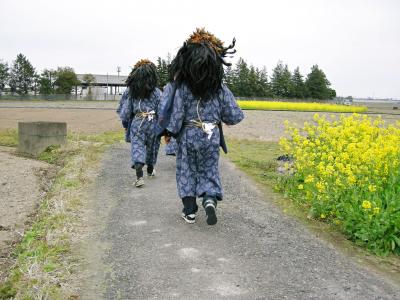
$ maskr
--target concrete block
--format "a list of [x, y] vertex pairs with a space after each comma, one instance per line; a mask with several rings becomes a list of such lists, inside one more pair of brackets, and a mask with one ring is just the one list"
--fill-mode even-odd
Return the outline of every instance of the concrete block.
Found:
[[18, 132], [19, 138], [18, 151], [22, 153], [26, 153], [35, 156], [44, 151], [48, 147], [52, 145], [61, 145], [66, 143], [67, 139], [67, 124], [64, 122], [18, 122]]

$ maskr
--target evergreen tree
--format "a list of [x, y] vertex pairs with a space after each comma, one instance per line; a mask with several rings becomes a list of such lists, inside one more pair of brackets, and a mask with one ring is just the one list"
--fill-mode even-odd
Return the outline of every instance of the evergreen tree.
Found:
[[[322, 71], [316, 66], [313, 67], [312, 71], [307, 78], [307, 85], [298, 67], [294, 71], [292, 75], [287, 66], [280, 61], [274, 69], [270, 81], [268, 75], [266, 68], [259, 69], [247, 63], [243, 58], [240, 58], [234, 66], [226, 66], [224, 72], [224, 82], [236, 97], [269, 97], [298, 98], [300, 99], [308, 97], [307, 91], [309, 86], [312, 95], [315, 99], [315, 90], [321, 90], [320, 87], [315, 88], [321, 72], [326, 80], [326, 78]], [[168, 70], [171, 60], [169, 53], [167, 59], [158, 57], [156, 65], [160, 88], [164, 87], [169, 81], [169, 74]], [[326, 81], [327, 87], [324, 96], [330, 98], [335, 97], [336, 93], [334, 90], [329, 88], [329, 82]]]
[[330, 83], [326, 77], [325, 73], [317, 66], [319, 65], [315, 65], [311, 67], [311, 71], [308, 75], [305, 84], [307, 91], [307, 96], [314, 99], [330, 99], [336, 96], [336, 91], [330, 88]]
[[56, 79], [56, 70], [44, 69], [41, 74], [39, 80], [39, 90], [40, 94], [48, 95], [50, 94], [54, 94], [55, 92], [55, 88], [54, 84]]
[[237, 96], [249, 96], [251, 93], [249, 86], [249, 75], [250, 71], [246, 62], [241, 58], [240, 57], [235, 67], [235, 69], [233, 73], [234, 75], [233, 79], [234, 91], [231, 91]]
[[273, 73], [271, 79], [271, 86], [272, 92], [275, 97], [280, 97], [289, 98], [291, 93], [291, 74], [289, 70], [287, 65], [283, 65], [283, 64], [280, 60], [275, 68], [274, 67]]
[[254, 66], [251, 65], [249, 69], [249, 71], [247, 80], [248, 86], [247, 84], [246, 91], [247, 91], [245, 96], [251, 97], [258, 96], [262, 93], [260, 85], [258, 70], [256, 70]]
[[40, 88], [40, 76], [39, 74], [35, 72], [34, 76], [33, 77], [33, 87], [34, 95], [35, 95], [39, 92]]
[[160, 57], [158, 57], [156, 66], [157, 70], [159, 87], [162, 88], [169, 82], [169, 76], [168, 67], [170, 63], [169, 58], [166, 59], [168, 60], [163, 59]]
[[232, 66], [227, 66], [224, 71], [224, 82], [231, 91], [233, 92], [234, 88], [233, 82], [234, 80], [234, 75], [233, 71]]
[[54, 83], [56, 88], [56, 93], [61, 94], [71, 94], [72, 91], [74, 87], [80, 84], [80, 82], [78, 79], [76, 74], [72, 68], [68, 67], [58, 67], [57, 71], [56, 72], [56, 79]]
[[257, 69], [258, 83], [258, 97], [270, 97], [272, 96], [269, 82], [268, 81], [268, 74], [265, 67], [264, 66], [262, 70]]
[[4, 90], [6, 85], [8, 82], [9, 75], [8, 70], [9, 72], [8, 64], [1, 61], [0, 62], [0, 95], [1, 95], [3, 90]]
[[303, 77], [300, 72], [299, 67], [297, 67], [294, 71], [291, 80], [291, 95], [289, 95], [293, 98], [296, 98], [301, 99], [306, 97], [306, 91], [304, 82]]
[[15, 92], [19, 94], [27, 94], [33, 88], [34, 84], [35, 70], [32, 65], [26, 57], [22, 54], [18, 54], [16, 59], [13, 63], [10, 72], [10, 77], [9, 84], [12, 92]]

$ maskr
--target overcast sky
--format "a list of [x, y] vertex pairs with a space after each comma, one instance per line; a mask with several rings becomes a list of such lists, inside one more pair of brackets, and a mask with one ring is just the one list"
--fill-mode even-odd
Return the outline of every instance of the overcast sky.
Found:
[[258, 67], [266, 66], [269, 74], [280, 59], [292, 70], [299, 65], [302, 74], [307, 74], [313, 64], [319, 64], [340, 96], [346, 95], [400, 98], [400, 0], [282, 0], [270, 1], [262, 0], [230, 1], [220, 0], [111, 0], [107, 1], [99, 0], [0, 0], [0, 60], [11, 62], [19, 52], [25, 54], [37, 70], [62, 66], [72, 66], [77, 73], [116, 74], [116, 66], [121, 66], [123, 75], [129, 73], [131, 67], [140, 57], [154, 60], [159, 56], [164, 57], [169, 53], [174, 54], [191, 32], [197, 27], [205, 27], [227, 43], [235, 36], [237, 40], [237, 53], [233, 61], [240, 57]]

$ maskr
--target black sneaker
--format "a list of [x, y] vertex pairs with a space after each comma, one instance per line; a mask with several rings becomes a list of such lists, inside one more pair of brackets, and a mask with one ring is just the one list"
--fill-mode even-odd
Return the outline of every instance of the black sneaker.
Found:
[[213, 199], [207, 199], [204, 203], [203, 205], [205, 209], [207, 217], [207, 224], [210, 225], [214, 225], [217, 223], [216, 208], [215, 203]]
[[192, 214], [186, 215], [183, 211], [181, 216], [185, 221], [186, 222], [190, 224], [194, 224], [195, 223], [195, 219], [196, 215], [194, 214]]
[[153, 171], [151, 173], [147, 173], [147, 176], [150, 178], [154, 178], [156, 175], [156, 171], [154, 168]]

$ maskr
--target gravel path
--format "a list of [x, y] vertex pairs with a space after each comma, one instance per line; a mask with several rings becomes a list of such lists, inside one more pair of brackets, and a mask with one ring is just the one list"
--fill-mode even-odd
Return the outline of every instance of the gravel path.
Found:
[[381, 278], [360, 267], [317, 238], [299, 223], [284, 215], [261, 194], [247, 177], [224, 159], [221, 166], [225, 191], [225, 198], [218, 208], [219, 223], [215, 226], [207, 226], [203, 210], [199, 211], [195, 225], [185, 224], [180, 218], [181, 203], [177, 197], [174, 173], [175, 159], [161, 155], [157, 168], [158, 178], [146, 180], [146, 185], [142, 190], [132, 187], [133, 173], [128, 167], [129, 158], [128, 145], [117, 145], [106, 153], [92, 196], [93, 204], [90, 224], [95, 224], [96, 233], [90, 236], [82, 248], [89, 261], [87, 275], [82, 288], [82, 299], [381, 299], [400, 299], [400, 287], [395, 287]]

